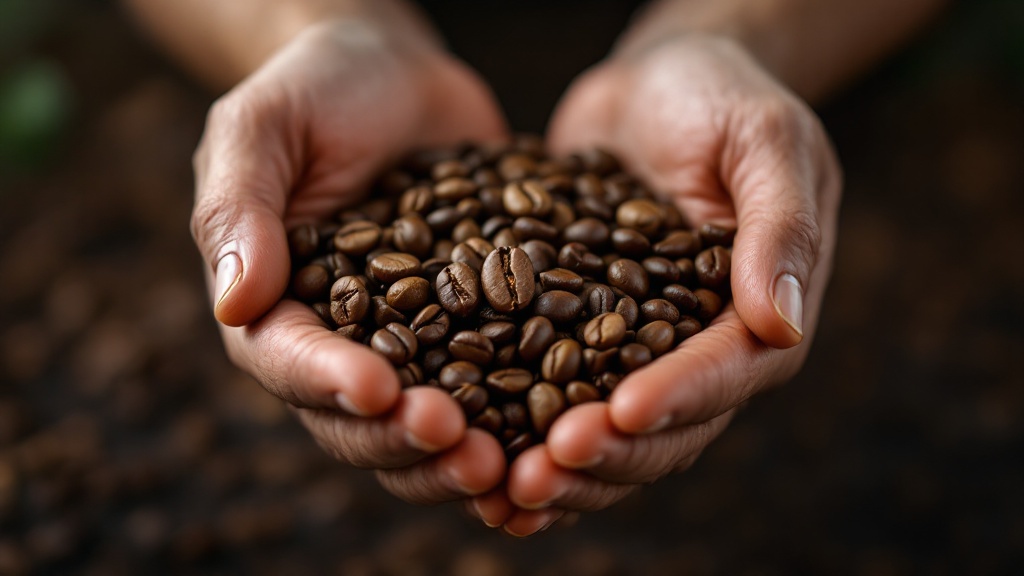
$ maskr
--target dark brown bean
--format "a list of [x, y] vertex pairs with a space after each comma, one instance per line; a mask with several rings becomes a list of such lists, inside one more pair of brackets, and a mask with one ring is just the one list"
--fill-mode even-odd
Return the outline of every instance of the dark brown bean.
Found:
[[370, 297], [365, 285], [354, 276], [346, 276], [339, 279], [333, 284], [330, 295], [331, 315], [337, 325], [341, 327], [361, 322], [370, 308]]
[[[527, 370], [520, 368], [506, 368], [494, 371], [487, 375], [486, 382], [488, 389], [504, 395], [514, 395], [523, 393], [533, 385], [533, 375]], [[509, 419], [508, 414], [506, 414], [506, 419]]]
[[541, 435], [545, 435], [554, 421], [565, 411], [567, 405], [565, 397], [561, 389], [551, 383], [541, 382], [531, 388], [527, 396], [527, 404], [534, 430]]
[[660, 284], [669, 284], [678, 282], [679, 278], [679, 271], [674, 262], [664, 257], [657, 256], [645, 258], [641, 263], [652, 282]]
[[431, 170], [431, 176], [434, 181], [442, 181], [449, 178], [465, 177], [470, 175], [470, 167], [461, 160], [455, 159], [447, 159], [434, 164]]
[[584, 300], [584, 306], [589, 316], [594, 317], [605, 313], [612, 312], [616, 303], [616, 299], [615, 294], [610, 287], [603, 284], [593, 283], [586, 283], [580, 297]]
[[586, 196], [576, 200], [573, 205], [576, 214], [581, 217], [593, 217], [603, 221], [611, 221], [614, 215], [614, 210], [602, 198]]
[[706, 246], [719, 246], [728, 247], [732, 245], [737, 230], [735, 226], [726, 226], [709, 223], [705, 223], [699, 229], [699, 236]]
[[693, 260], [689, 258], [684, 258], [675, 260], [675, 263], [680, 272], [679, 283], [692, 288], [696, 283], [696, 269]]
[[540, 240], [549, 242], [553, 242], [558, 238], [559, 232], [554, 226], [537, 218], [526, 216], [517, 218], [512, 225], [512, 233], [519, 242], [523, 242], [531, 240]]
[[693, 336], [702, 330], [702, 326], [699, 320], [691, 316], [683, 316], [678, 323], [675, 324], [674, 328], [676, 341], [681, 342]]
[[685, 313], [694, 311], [698, 309], [700, 304], [697, 298], [690, 289], [678, 284], [671, 284], [662, 289], [662, 293], [663, 297], [674, 305], [680, 312]]
[[430, 187], [426, 186], [416, 186], [406, 190], [399, 199], [398, 207], [397, 211], [399, 215], [406, 215], [412, 213], [426, 214], [430, 210], [434, 200], [433, 193]]
[[523, 360], [530, 362], [541, 357], [555, 340], [555, 331], [551, 321], [543, 316], [535, 316], [528, 319], [523, 325], [521, 332], [521, 337], [518, 349], [519, 355]]
[[398, 310], [403, 311], [410, 311], [422, 308], [430, 295], [430, 285], [428, 281], [423, 278], [414, 276], [404, 278], [397, 281], [388, 289], [386, 296], [388, 304]]
[[639, 232], [630, 228], [617, 228], [611, 234], [611, 238], [614, 249], [623, 256], [630, 258], [639, 259], [647, 255], [651, 249], [651, 244], [649, 239]]
[[731, 264], [731, 255], [729, 251], [721, 246], [714, 246], [697, 255], [694, 261], [698, 281], [707, 288], [716, 289], [726, 284], [729, 280]]
[[410, 253], [420, 258], [426, 258], [431, 254], [434, 242], [433, 233], [431, 229], [420, 215], [415, 213], [405, 215], [394, 221], [394, 245], [398, 250]]
[[678, 322], [680, 314], [677, 308], [667, 300], [663, 299], [652, 299], [643, 303], [640, 308], [641, 321], [645, 324], [658, 320], [662, 320], [672, 324]]
[[447, 334], [450, 328], [450, 319], [447, 313], [442, 307], [436, 304], [429, 304], [420, 311], [414, 318], [410, 325], [410, 329], [412, 329], [421, 345], [428, 346], [440, 342]]
[[584, 282], [581, 276], [569, 270], [562, 268], [548, 270], [540, 273], [540, 282], [541, 286], [544, 291], [561, 290], [577, 293], [583, 288]]
[[494, 365], [499, 368], [505, 368], [512, 367], [516, 361], [517, 344], [513, 343], [508, 344], [497, 348], [495, 352]]
[[619, 314], [613, 312], [599, 315], [590, 320], [586, 325], [584, 331], [584, 338], [587, 345], [596, 349], [603, 350], [617, 346], [622, 340], [627, 329], [626, 320]]
[[649, 349], [654, 357], [660, 356], [670, 350], [674, 344], [674, 328], [672, 324], [659, 320], [649, 323], [636, 332], [636, 342], [645, 346]]
[[420, 260], [411, 254], [396, 252], [391, 252], [380, 255], [367, 263], [368, 276], [381, 283], [390, 284], [407, 277], [419, 275], [422, 271]]
[[567, 323], [579, 317], [583, 310], [583, 304], [579, 297], [569, 292], [558, 290], [545, 292], [536, 298], [534, 309], [534, 313], [547, 318], [556, 323]]
[[479, 366], [471, 362], [463, 360], [457, 360], [448, 364], [441, 368], [438, 377], [439, 386], [449, 391], [454, 391], [464, 385], [480, 385], [483, 381], [483, 372]]
[[556, 383], [566, 383], [578, 377], [582, 360], [582, 349], [579, 343], [572, 339], [563, 339], [555, 342], [548, 350], [544, 356], [541, 365], [541, 374], [544, 379]]
[[[529, 415], [526, 406], [519, 402], [509, 402], [499, 406], [505, 421], [507, 427], [514, 430], [521, 430], [526, 428], [529, 424]], [[528, 387], [520, 391], [525, 392]]]
[[477, 415], [484, 409], [488, 402], [488, 394], [486, 389], [480, 386], [469, 384], [465, 384], [450, 394], [460, 404], [467, 418], [471, 418]]
[[467, 217], [458, 222], [451, 232], [451, 237], [454, 242], [463, 242], [473, 238], [477, 238], [482, 236], [482, 231], [480, 226], [474, 219]]
[[634, 299], [628, 296], [622, 296], [616, 303], [614, 312], [622, 316], [626, 324], [627, 330], [634, 328], [639, 319], [639, 307]]
[[580, 219], [566, 227], [563, 232], [563, 237], [566, 242], [578, 242], [585, 245], [589, 250], [599, 250], [609, 241], [610, 233], [608, 225], [604, 222], [595, 218], [589, 217]]
[[404, 325], [393, 322], [378, 330], [373, 334], [370, 344], [373, 349], [381, 354], [394, 365], [399, 366], [407, 364], [414, 358], [418, 349], [418, 342], [412, 331]]
[[558, 253], [557, 261], [560, 268], [564, 268], [582, 275], [593, 275], [599, 273], [604, 270], [604, 262], [599, 256], [589, 251], [585, 245], [575, 242], [571, 242], [564, 245]]
[[523, 249], [502, 247], [491, 252], [484, 261], [481, 273], [482, 292], [492, 307], [499, 312], [510, 313], [526, 308], [534, 298], [535, 286], [533, 265], [527, 253]]
[[362, 342], [367, 334], [366, 329], [362, 326], [358, 324], [350, 324], [338, 328], [335, 332], [341, 336], [356, 342]]
[[505, 445], [504, 449], [506, 460], [510, 461], [514, 459], [528, 448], [535, 444], [535, 440], [530, 432], [523, 432], [511, 438]]
[[664, 239], [654, 244], [653, 249], [655, 254], [671, 259], [677, 259], [685, 257], [691, 257], [697, 254], [701, 249], [701, 242], [699, 237], [691, 232], [683, 230], [676, 230], [667, 234]]
[[507, 228], [512, 226], [514, 220], [504, 215], [499, 215], [497, 216], [492, 216], [484, 222], [481, 228], [481, 235], [486, 238], [491, 238], [503, 228]]
[[483, 335], [490, 339], [496, 345], [504, 344], [515, 338], [517, 327], [515, 323], [508, 321], [493, 321], [482, 325], [478, 331]]
[[633, 229], [649, 237], [654, 236], [660, 228], [663, 220], [663, 210], [657, 203], [644, 199], [633, 199], [622, 203], [616, 210], [616, 221], [619, 226]]
[[366, 221], [356, 221], [342, 226], [334, 236], [334, 245], [337, 250], [348, 255], [360, 256], [366, 254], [377, 247], [382, 235], [382, 229], [377, 223]]
[[424, 383], [424, 376], [423, 371], [418, 364], [414, 362], [410, 362], [404, 366], [400, 367], [396, 370], [400, 383], [403, 388], [420, 385]]
[[383, 326], [392, 322], [399, 322], [403, 323], [407, 320], [402, 313], [391, 306], [387, 302], [386, 297], [382, 296], [375, 296], [371, 298], [371, 309], [374, 322], [377, 326]]
[[582, 163], [584, 169], [600, 176], [605, 176], [610, 174], [619, 170], [621, 165], [617, 158], [611, 152], [598, 148], [590, 148], [579, 153], [578, 156]]
[[538, 240], [530, 240], [518, 246], [525, 251], [530, 259], [536, 275], [551, 269], [556, 266], [558, 255], [554, 247], [550, 244], [546, 242]]
[[515, 153], [510, 153], [503, 156], [498, 163], [497, 168], [499, 175], [507, 181], [515, 181], [524, 179], [534, 175], [536, 168], [536, 162], [529, 156], [525, 154]]
[[722, 298], [716, 293], [710, 290], [703, 288], [698, 288], [693, 293], [699, 303], [699, 307], [696, 316], [704, 322], [708, 322], [719, 314], [723, 306]]
[[480, 428], [496, 436], [500, 433], [505, 424], [504, 417], [498, 409], [492, 406], [486, 406], [480, 413], [469, 422], [470, 426]]
[[603, 350], [599, 350], [592, 348], [588, 348], [583, 351], [584, 364], [587, 374], [594, 376], [613, 369], [613, 365], [619, 354], [619, 348], [614, 347]]
[[314, 226], [306, 223], [291, 230], [288, 235], [288, 241], [289, 251], [293, 259], [304, 259], [313, 256], [316, 252], [320, 244], [320, 238], [318, 229]]
[[642, 344], [636, 343], [624, 345], [619, 352], [619, 362], [625, 373], [628, 373], [648, 364], [652, 361], [652, 355], [650, 349]]
[[437, 375], [450, 360], [450, 355], [445, 346], [430, 349], [423, 353], [422, 367], [426, 376], [430, 376]]
[[520, 244], [511, 228], [504, 228], [494, 235], [492, 239], [493, 244], [497, 247], [516, 247]]
[[607, 278], [610, 285], [619, 289], [636, 300], [641, 301], [645, 300], [649, 287], [649, 281], [647, 273], [641, 265], [635, 261], [623, 258], [612, 263], [607, 269]]
[[485, 239], [477, 237], [478, 238], [471, 238], [456, 245], [452, 250], [450, 259], [454, 262], [462, 262], [468, 265], [478, 273], [481, 269], [484, 261], [491, 252], [495, 249], [493, 245]]
[[479, 280], [475, 271], [465, 263], [455, 262], [446, 267], [438, 274], [435, 286], [439, 302], [445, 310], [457, 316], [464, 317], [469, 316], [477, 307], [479, 303]]
[[582, 381], [572, 381], [566, 387], [566, 391], [565, 395], [568, 402], [573, 406], [589, 402], [599, 401], [601, 398], [601, 393], [597, 388], [589, 383]]
[[548, 218], [551, 225], [560, 230], [564, 229], [576, 220], [576, 215], [571, 205], [566, 200], [556, 200], [553, 205], [552, 211]]
[[482, 366], [490, 363], [493, 358], [494, 352], [494, 347], [492, 342], [486, 337], [475, 331], [466, 330], [456, 333], [448, 344], [449, 353], [456, 359], [469, 361]]
[[431, 228], [436, 235], [450, 231], [464, 216], [460, 210], [454, 206], [443, 206], [429, 212], [425, 217], [425, 221]]
[[300, 300], [310, 302], [326, 299], [329, 295], [329, 290], [332, 284], [330, 274], [326, 268], [317, 264], [310, 264], [298, 270], [293, 279], [291, 287], [294, 296]]
[[477, 191], [478, 186], [474, 181], [464, 177], [453, 176], [440, 181], [434, 185], [433, 190], [435, 198], [448, 201], [457, 201], [470, 196]]
[[503, 190], [503, 204], [506, 212], [513, 217], [528, 216], [542, 218], [548, 215], [553, 207], [553, 202], [549, 193], [539, 181], [530, 180], [523, 182], [511, 182]]

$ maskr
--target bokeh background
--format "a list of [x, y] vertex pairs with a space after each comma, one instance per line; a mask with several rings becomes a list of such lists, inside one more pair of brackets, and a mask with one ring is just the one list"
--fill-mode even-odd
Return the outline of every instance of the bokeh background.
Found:
[[[227, 363], [205, 300], [200, 261], [188, 235], [191, 189], [190, 156], [212, 97], [162, 59], [111, 1], [1, 0], [0, 5], [0, 574], [282, 574], [511, 576], [515, 575], [838, 574], [1020, 574], [1024, 563], [1024, 7], [1019, 1], [982, 0], [958, 2], [923, 34], [820, 111], [845, 164], [847, 181], [836, 267], [814, 349], [803, 372], [789, 384], [756, 398], [690, 472], [656, 483], [612, 508], [522, 542], [484, 528], [453, 506], [422, 508], [399, 502], [378, 487], [369, 473], [342, 466], [323, 456], [278, 402]], [[431, 3], [454, 48], [491, 78], [517, 129], [537, 131], [570, 77], [606, 52], [630, 7], [604, 0], [597, 2]]]

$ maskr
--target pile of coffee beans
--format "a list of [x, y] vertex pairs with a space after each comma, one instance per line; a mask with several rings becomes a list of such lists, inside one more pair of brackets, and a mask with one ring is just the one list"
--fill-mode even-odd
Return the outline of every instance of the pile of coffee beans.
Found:
[[730, 248], [736, 230], [712, 225], [690, 230], [675, 205], [659, 200], [641, 183], [623, 171], [616, 157], [597, 149], [563, 158], [548, 158], [540, 138], [523, 135], [507, 146], [465, 146], [420, 151], [378, 180], [368, 202], [341, 212], [335, 222], [301, 225], [288, 233], [293, 265], [291, 296], [308, 303], [337, 334], [368, 345], [393, 363], [404, 386], [427, 384], [447, 390], [460, 403], [470, 424], [492, 432], [503, 444], [510, 459], [529, 446], [543, 440], [553, 421], [570, 406], [605, 399], [627, 373], [642, 367], [699, 331], [719, 313], [729, 296]]

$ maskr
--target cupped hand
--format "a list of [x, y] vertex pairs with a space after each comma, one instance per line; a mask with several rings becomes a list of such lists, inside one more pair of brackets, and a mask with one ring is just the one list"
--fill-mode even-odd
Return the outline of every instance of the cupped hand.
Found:
[[572, 86], [553, 117], [548, 143], [557, 154], [599, 145], [617, 153], [631, 172], [674, 200], [693, 226], [709, 222], [738, 226], [732, 257], [731, 284], [733, 301], [711, 325], [653, 363], [625, 378], [605, 403], [581, 404], [556, 420], [545, 443], [527, 450], [510, 466], [506, 499], [492, 495], [475, 500], [477, 513], [490, 525], [502, 524], [514, 534], [528, 534], [547, 526], [564, 510], [594, 510], [609, 506], [641, 485], [690, 466], [706, 446], [727, 426], [738, 406], [760, 390], [791, 378], [803, 363], [810, 346], [831, 267], [841, 186], [840, 170], [829, 141], [812, 111], [768, 74], [738, 45], [723, 39], [693, 36], [669, 40], [642, 52], [617, 57], [590, 70]]
[[297, 224], [330, 218], [341, 208], [361, 200], [373, 176], [410, 149], [465, 140], [490, 141], [504, 139], [506, 127], [490, 92], [466, 67], [442, 51], [407, 45], [366, 23], [335, 21], [309, 27], [212, 107], [195, 159], [196, 199], [192, 221], [192, 233], [206, 263], [213, 305], [230, 359], [294, 409], [321, 446], [338, 459], [356, 466], [377, 469], [381, 484], [398, 496], [414, 502], [430, 503], [479, 494], [494, 487], [505, 475], [505, 460], [498, 442], [480, 431], [467, 431], [463, 412], [453, 400], [439, 390], [420, 388], [401, 390], [394, 369], [377, 354], [328, 330], [309, 307], [283, 297], [291, 270], [285, 230]]

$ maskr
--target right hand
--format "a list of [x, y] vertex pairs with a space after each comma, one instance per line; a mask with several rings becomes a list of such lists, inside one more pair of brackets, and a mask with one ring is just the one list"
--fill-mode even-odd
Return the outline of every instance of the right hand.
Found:
[[410, 47], [366, 24], [341, 21], [320, 23], [305, 30], [212, 107], [194, 162], [197, 186], [191, 230], [204, 259], [215, 313], [230, 359], [291, 406], [320, 445], [337, 459], [355, 466], [375, 469], [384, 487], [404, 500], [428, 504], [488, 492], [505, 477], [505, 459], [497, 440], [478, 430], [467, 430], [461, 407], [441, 390], [418, 387], [401, 390], [392, 366], [370, 349], [331, 333], [308, 306], [283, 298], [291, 269], [285, 230], [297, 224], [325, 219], [360, 200], [375, 174], [413, 148], [468, 140], [493, 141], [506, 138], [506, 126], [490, 91], [468, 68], [441, 50]]

